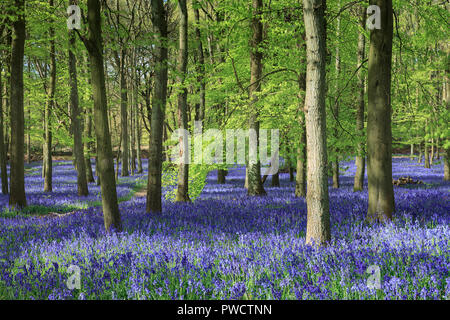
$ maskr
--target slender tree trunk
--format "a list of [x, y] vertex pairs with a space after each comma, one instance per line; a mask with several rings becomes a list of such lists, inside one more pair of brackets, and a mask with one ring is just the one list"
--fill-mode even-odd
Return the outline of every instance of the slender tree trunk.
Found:
[[[77, 172], [77, 187], [79, 196], [87, 196], [89, 192], [87, 183], [86, 168], [83, 151], [83, 147], [82, 134], [80, 126], [80, 114], [78, 93], [77, 80], [76, 57], [74, 52], [76, 40], [74, 30], [69, 31], [69, 48], [68, 57], [69, 77], [70, 95], [70, 99], [72, 122], [72, 127], [74, 138], [74, 147], [73, 147]], [[74, 4], [74, 0], [69, 0], [70, 5]]]
[[[298, 81], [299, 89], [298, 97], [300, 113], [298, 118], [299, 126], [301, 131], [300, 136], [300, 142], [297, 151], [296, 179], [295, 194], [296, 197], [306, 197], [306, 179], [307, 175], [306, 170], [306, 161], [307, 157], [306, 152], [307, 151], [306, 138], [305, 108], [304, 93], [306, 90], [306, 65], [305, 61], [301, 61], [301, 65], [302, 65]], [[305, 41], [306, 37], [304, 33], [302, 36], [303, 41]], [[303, 48], [303, 46], [299, 46], [299, 49]]]
[[[333, 114], [334, 112], [335, 121], [333, 131], [334, 138], [337, 143], [339, 136], [338, 127], [339, 115], [340, 103], [338, 95], [339, 93], [339, 85], [341, 69], [340, 45], [339, 42], [340, 38], [341, 20], [341, 15], [338, 15], [337, 20], [337, 24], [336, 28], [337, 38], [338, 43], [336, 44], [335, 59], [335, 66], [336, 78], [335, 85], [336, 99], [333, 107], [334, 109]], [[333, 188], [340, 188], [339, 173], [339, 148], [334, 147], [334, 158], [332, 162], [332, 172]], [[341, 2], [342, 1], [338, 0], [338, 8], [341, 9]]]
[[326, 51], [326, 23], [325, 18], [326, 0], [304, 0], [303, 6], [307, 51], [307, 62], [305, 108], [305, 112], [307, 143], [307, 179], [308, 183], [307, 194], [307, 223], [306, 244], [324, 245], [331, 240], [329, 207], [327, 165], [326, 126], [325, 101], [326, 87], [325, 61]]
[[90, 183], [95, 182], [94, 176], [93, 173], [91, 161], [92, 149], [93, 143], [91, 142], [92, 136], [92, 117], [90, 108], [86, 109], [85, 130], [85, 136], [87, 137], [88, 141], [85, 145], [85, 161], [86, 171], [87, 181]]
[[[131, 173], [133, 176], [136, 171], [136, 127], [137, 123], [136, 114], [135, 110], [137, 109], [137, 90], [136, 79], [133, 78], [131, 82], [132, 84], [132, 97], [130, 105], [130, 112], [131, 124], [130, 128], [131, 134], [131, 142], [130, 146], [131, 152]], [[133, 58], [132, 71], [135, 76], [135, 72], [134, 72], [136, 60], [135, 59], [135, 54], [133, 51]]]
[[11, 57], [10, 95], [10, 117], [11, 129], [11, 142], [10, 165], [10, 195], [9, 202], [10, 206], [19, 208], [27, 206], [25, 193], [24, 172], [24, 100], [23, 75], [24, 55], [25, 31], [24, 0], [15, 0], [15, 4], [18, 11], [17, 18], [13, 23], [13, 35]]
[[128, 97], [127, 89], [126, 68], [125, 66], [126, 60], [125, 58], [126, 52], [125, 48], [121, 50], [120, 65], [120, 76], [121, 98], [121, 103], [120, 107], [121, 113], [121, 136], [123, 146], [122, 151], [122, 167], [121, 176], [129, 176], [129, 154], [128, 147], [129, 149], [128, 140], [128, 113], [127, 109]]
[[220, 169], [218, 169], [217, 179], [217, 183], [220, 184], [225, 184], [226, 182], [226, 170]]
[[31, 162], [31, 106], [30, 104], [27, 113], [28, 118], [27, 143], [27, 163], [30, 164]]
[[[50, 81], [48, 97], [45, 109], [44, 116], [45, 144], [44, 142], [44, 160], [45, 164], [44, 177], [44, 192], [52, 192], [52, 126], [51, 119], [52, 111], [54, 104], [55, 100], [56, 80], [56, 64], [55, 39], [55, 31], [53, 25], [53, 19], [50, 22], [49, 37], [50, 35]], [[52, 10], [54, 9], [54, 0], [49, 0], [49, 5]]]
[[[428, 149], [428, 139], [426, 138], [424, 138], [424, 167], [426, 168], [430, 168], [429, 147]], [[425, 126], [425, 136], [427, 135], [428, 123], [427, 119], [426, 121]]]
[[[449, 57], [449, 52], [447, 50], [447, 62], [446, 66], [444, 83], [443, 96], [444, 103], [446, 110], [447, 114], [450, 110], [450, 63], [448, 63], [450, 56]], [[444, 180], [446, 181], [450, 181], [450, 147], [448, 143], [448, 136], [447, 138], [447, 142], [445, 139], [442, 143], [444, 150]]]
[[[4, 139], [4, 128], [3, 105], [3, 87], [2, 70], [3, 68], [2, 61], [0, 58], [0, 164], [1, 176], [2, 194], [8, 194], [8, 187], [7, 164], [7, 153], [5, 148]], [[3, 36], [2, 32], [0, 32], [0, 36]]]
[[137, 172], [138, 174], [142, 173], [143, 170], [142, 165], [141, 146], [141, 118], [139, 114], [138, 108], [138, 104], [136, 104], [135, 114], [136, 120], [136, 128], [135, 126], [136, 134], [136, 147], [137, 167]]
[[256, 104], [257, 100], [258, 100], [257, 95], [261, 90], [261, 81], [263, 64], [262, 63], [262, 54], [259, 48], [263, 39], [263, 27], [261, 17], [263, 6], [262, 0], [252, 0], [253, 13], [251, 22], [252, 36], [250, 41], [251, 45], [251, 50], [250, 54], [251, 62], [251, 72], [249, 94], [251, 100], [250, 105], [249, 127], [250, 131], [254, 131], [256, 137], [254, 145], [250, 147], [250, 151], [253, 147], [256, 155], [256, 159], [249, 159], [248, 170], [248, 195], [254, 196], [266, 194], [261, 179], [261, 167], [258, 154], [259, 144], [259, 130], [260, 124], [258, 118], [258, 112]]
[[[179, 51], [177, 71], [178, 71], [177, 82], [181, 87], [178, 97], [178, 125], [180, 130], [188, 130], [187, 119], [187, 89], [185, 86], [185, 78], [187, 70], [188, 54], [188, 13], [186, 0], [178, 0], [178, 7], [180, 15], [179, 34]], [[188, 136], [182, 135], [179, 140], [179, 145], [180, 149], [179, 154], [179, 162], [178, 181], [176, 197], [176, 201], [185, 202], [190, 201], [188, 193], [189, 161], [189, 155], [190, 153], [188, 141]]]
[[[196, 26], [195, 31], [197, 46], [197, 54], [198, 58], [197, 71], [198, 75], [197, 80], [200, 85], [199, 93], [200, 97], [200, 101], [198, 105], [198, 109], [196, 109], [195, 120], [198, 121], [203, 121], [205, 116], [205, 110], [206, 100], [205, 96], [206, 90], [205, 76], [204, 74], [205, 72], [203, 46], [201, 38], [201, 34], [200, 29], [198, 26], [200, 24], [200, 20], [199, 11], [198, 7], [194, 7], [194, 13]], [[194, 0], [194, 4], [197, 5], [199, 1]]]
[[412, 161], [414, 158], [414, 144], [411, 143], [410, 146], [410, 160]]
[[421, 143], [420, 141], [418, 145], [419, 153], [418, 160], [418, 164], [420, 164], [422, 160], [422, 153], [423, 151], [421, 147]]
[[97, 156], [98, 158], [96, 170], [98, 172], [101, 183], [102, 204], [105, 228], [108, 232], [113, 228], [117, 231], [121, 231], [122, 227], [117, 198], [116, 185], [114, 174], [114, 168], [108, 119], [104, 68], [103, 53], [103, 44], [101, 26], [100, 1], [96, 0], [88, 0], [88, 10], [89, 40], [84, 40], [89, 53], [91, 72], [91, 77], [94, 101], [94, 113], [95, 129], [97, 140]]
[[294, 173], [294, 169], [290, 163], [289, 166], [289, 170], [288, 168], [289, 174], [289, 181], [292, 182], [293, 182], [295, 178]]
[[[302, 111], [299, 117], [299, 121], [300, 127], [302, 131], [300, 137], [300, 144], [298, 148], [297, 159], [297, 166], [296, 171], [297, 169], [295, 192], [295, 197], [306, 197], [306, 159], [307, 157], [306, 152], [307, 148], [306, 143], [306, 133], [305, 116], [304, 112]], [[303, 104], [301, 108], [303, 110]]]
[[248, 163], [245, 170], [245, 175], [244, 188], [247, 189], [248, 189]]
[[369, 222], [391, 220], [395, 207], [392, 179], [392, 143], [391, 120], [391, 76], [392, 54], [393, 21], [392, 0], [371, 0], [370, 4], [379, 6], [381, 10], [381, 29], [375, 29], [370, 32], [370, 42], [368, 76], [368, 115], [367, 136], [368, 158], [368, 183], [369, 193], [368, 214], [367, 218]]
[[433, 163], [434, 158], [435, 154], [435, 148], [434, 150], [435, 145], [434, 138], [432, 138], [431, 141], [431, 148], [429, 160], [431, 166]]
[[357, 63], [360, 68], [358, 71], [358, 91], [359, 91], [356, 115], [356, 129], [359, 140], [357, 146], [357, 155], [355, 160], [356, 166], [356, 171], [354, 179], [354, 191], [362, 191], [364, 186], [365, 166], [365, 154], [364, 131], [365, 93], [365, 78], [363, 68], [361, 66], [365, 58], [365, 34], [361, 31], [365, 29], [366, 19], [366, 9], [364, 6], [360, 6], [360, 29], [358, 36], [358, 46]]
[[147, 196], [146, 212], [153, 212], [157, 213], [162, 211], [161, 196], [162, 156], [162, 144], [163, 126], [165, 115], [167, 89], [168, 65], [167, 63], [168, 51], [166, 43], [167, 33], [167, 25], [165, 9], [163, 0], [151, 0], [151, 17], [154, 30], [154, 35], [156, 36], [155, 51], [155, 79], [154, 90], [152, 98], [151, 131], [149, 142], [148, 179]]
[[278, 172], [274, 174], [273, 174], [271, 178], [271, 186], [274, 187], [280, 187], [279, 174], [279, 172]]

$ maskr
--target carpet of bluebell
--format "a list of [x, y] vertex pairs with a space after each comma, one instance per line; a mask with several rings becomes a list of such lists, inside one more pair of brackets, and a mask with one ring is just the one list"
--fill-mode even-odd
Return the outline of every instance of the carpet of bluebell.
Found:
[[[355, 170], [353, 162], [342, 162], [341, 189], [330, 189], [330, 206], [332, 241], [329, 246], [318, 248], [305, 245], [306, 217], [306, 204], [304, 199], [294, 197], [294, 182], [289, 182], [288, 174], [280, 174], [281, 187], [272, 187], [266, 182], [267, 197], [248, 197], [243, 187], [245, 170], [241, 168], [231, 169], [223, 186], [215, 182], [215, 172], [210, 173], [201, 196], [194, 203], [175, 203], [164, 201], [162, 215], [145, 214], [145, 197], [132, 197], [133, 190], [146, 181], [146, 173], [119, 179], [117, 190], [124, 229], [122, 233], [105, 234], [98, 185], [89, 184], [89, 197], [78, 197], [76, 191], [76, 174], [71, 162], [55, 161], [53, 192], [44, 194], [39, 162], [27, 167], [26, 180], [27, 201], [32, 208], [47, 207], [56, 212], [72, 212], [60, 217], [33, 213], [15, 214], [8, 208], [8, 195], [0, 195], [0, 299], [448, 299], [450, 295], [450, 220], [449, 182], [443, 182], [443, 164], [434, 164], [430, 170], [408, 159], [395, 158], [393, 162], [393, 177], [409, 176], [424, 181], [419, 185], [395, 186], [396, 211], [392, 223], [385, 225], [369, 225], [364, 222], [367, 209], [367, 179], [364, 192], [353, 192], [353, 177]], [[71, 265], [80, 269], [80, 288], [69, 289], [68, 282], [74, 275]], [[379, 271], [379, 286], [368, 285], [378, 275], [368, 272], [370, 265]]]

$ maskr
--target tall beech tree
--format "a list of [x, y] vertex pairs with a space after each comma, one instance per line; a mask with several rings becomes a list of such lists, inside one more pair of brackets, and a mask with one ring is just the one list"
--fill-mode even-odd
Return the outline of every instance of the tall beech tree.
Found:
[[331, 240], [330, 225], [327, 167], [325, 98], [326, 90], [325, 60], [326, 52], [326, 23], [325, 18], [326, 0], [304, 0], [303, 9], [306, 38], [307, 64], [305, 106], [307, 157], [307, 180], [308, 184], [307, 191], [307, 223], [306, 244], [324, 245]]
[[[296, 176], [295, 193], [295, 197], [306, 197], [306, 161], [307, 157], [306, 152], [307, 148], [306, 143], [306, 129], [304, 107], [304, 93], [306, 89], [306, 70], [301, 70], [298, 81], [299, 85], [299, 105], [300, 113], [298, 118], [299, 120], [298, 122], [301, 130], [300, 141], [297, 152], [297, 161], [296, 168], [297, 172]], [[300, 63], [304, 66], [304, 60]]]
[[[80, 115], [78, 91], [77, 78], [77, 74], [75, 50], [76, 36], [75, 31], [69, 29], [69, 41], [68, 60], [70, 95], [70, 102], [72, 122], [73, 140], [74, 138], [73, 150], [77, 173], [77, 187], [79, 197], [88, 195], [88, 191], [86, 167], [83, 150], [82, 132], [80, 126]], [[69, 5], [75, 4], [75, 0], [70, 0]]]
[[[177, 82], [180, 86], [178, 96], [178, 125], [180, 130], [188, 130], [187, 115], [187, 89], [185, 86], [185, 79], [187, 70], [188, 56], [188, 13], [186, 0], [178, 0], [178, 6], [180, 15], [179, 32], [179, 52], [177, 70]], [[188, 193], [189, 163], [188, 165], [189, 155], [188, 137], [181, 134], [179, 144], [180, 149], [179, 156], [180, 161], [178, 175], [178, 181], [176, 197], [176, 201], [190, 201]]]
[[102, 198], [102, 204], [105, 228], [108, 232], [113, 228], [117, 231], [122, 231], [122, 225], [118, 205], [116, 186], [116, 182], [114, 174], [114, 167], [108, 118], [104, 68], [102, 30], [101, 25], [100, 4], [100, 0], [88, 0], [88, 18], [89, 38], [81, 37], [89, 53], [91, 73], [91, 77], [94, 105], [94, 114], [95, 130], [97, 141], [97, 170], [99, 175]]
[[[48, 94], [44, 114], [44, 135], [45, 137], [43, 149], [43, 163], [44, 187], [44, 191], [48, 192], [52, 191], [52, 126], [51, 120], [52, 116], [52, 112], [55, 102], [56, 80], [56, 59], [55, 36], [54, 22], [52, 18], [50, 18], [49, 39], [50, 37], [50, 81]], [[49, 0], [49, 5], [52, 15], [54, 8], [54, 0]]]
[[168, 68], [167, 29], [166, 10], [163, 0], [151, 0], [151, 16], [156, 42], [154, 50], [155, 62], [155, 76], [153, 93], [152, 98], [151, 123], [151, 130], [149, 142], [148, 178], [146, 211], [156, 213], [162, 211], [161, 197], [162, 193], [161, 187], [162, 167], [162, 143], [167, 91]]
[[[4, 131], [3, 98], [3, 82], [2, 75], [3, 65], [3, 61], [4, 60], [0, 59], [0, 166], [1, 176], [2, 194], [8, 194], [8, 186], [7, 163], [7, 152], [5, 148], [4, 139]], [[0, 28], [0, 37], [3, 37], [3, 33], [5, 25]], [[3, 57], [3, 51], [2, 54]]]
[[381, 28], [370, 30], [370, 43], [368, 67], [368, 112], [367, 135], [367, 148], [368, 164], [367, 168], [369, 193], [368, 198], [368, 213], [367, 217], [370, 222], [391, 220], [395, 208], [392, 178], [392, 142], [391, 119], [391, 76], [392, 54], [393, 20], [392, 0], [371, 0], [370, 5], [377, 5], [380, 9]]
[[24, 11], [25, 5], [25, 0], [14, 0], [16, 18], [13, 23], [13, 32], [11, 52], [10, 98], [10, 122], [14, 124], [11, 128], [10, 174], [10, 193], [9, 202], [10, 206], [19, 208], [27, 206], [25, 193], [24, 172], [24, 91], [23, 74], [24, 58], [25, 32], [25, 15]]
[[[260, 46], [263, 39], [263, 31], [262, 18], [263, 4], [262, 0], [252, 0], [252, 13], [251, 26], [252, 34], [250, 42], [250, 64], [251, 73], [249, 91], [250, 102], [249, 109], [249, 129], [254, 131], [256, 137], [254, 146], [250, 146], [250, 148], [255, 148], [255, 153], [258, 154], [260, 121], [258, 119], [258, 112], [257, 108], [258, 94], [261, 90], [261, 81], [263, 65], [262, 60], [262, 54]], [[266, 195], [261, 179], [261, 166], [259, 156], [257, 155], [255, 159], [249, 159], [248, 168], [248, 195], [254, 196], [257, 195]]]
[[[341, 14], [337, 16], [336, 35], [337, 41], [335, 51], [335, 91], [336, 97], [334, 103], [332, 107], [335, 120], [333, 127], [333, 136], [337, 144], [339, 137], [338, 123], [339, 119], [340, 103], [339, 90], [340, 86], [341, 64], [341, 52], [340, 48], [341, 26]], [[334, 158], [332, 162], [332, 172], [333, 188], [340, 188], [339, 169], [339, 148], [333, 147], [335, 153]], [[341, 0], [338, 0], [338, 8], [341, 9]]]
[[354, 191], [363, 191], [365, 168], [365, 154], [364, 131], [365, 94], [365, 78], [362, 66], [365, 58], [365, 36], [363, 32], [366, 22], [366, 8], [361, 5], [358, 10], [359, 16], [360, 29], [358, 32], [357, 64], [359, 69], [358, 72], [358, 96], [356, 114], [356, 126], [357, 134], [359, 139], [357, 143], [357, 153], [355, 161], [356, 167], [356, 171], [354, 179]]

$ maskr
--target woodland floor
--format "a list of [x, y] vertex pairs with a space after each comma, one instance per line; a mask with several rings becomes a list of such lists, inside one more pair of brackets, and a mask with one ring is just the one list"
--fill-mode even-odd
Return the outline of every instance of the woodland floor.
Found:
[[[396, 212], [392, 224], [369, 226], [364, 223], [367, 206], [367, 179], [363, 192], [353, 192], [354, 162], [341, 162], [341, 189], [329, 189], [332, 236], [332, 243], [326, 248], [314, 249], [305, 245], [306, 201], [293, 196], [295, 182], [289, 182], [289, 174], [280, 174], [281, 187], [270, 187], [270, 177], [265, 185], [268, 195], [264, 197], [248, 197], [243, 187], [245, 170], [241, 168], [230, 169], [225, 185], [215, 183], [216, 172], [211, 172], [201, 196], [191, 205], [163, 201], [163, 214], [158, 216], [145, 214], [146, 161], [143, 174], [120, 178], [117, 189], [124, 233], [105, 235], [100, 202], [100, 188], [93, 183], [89, 185], [90, 196], [78, 197], [76, 193], [76, 174], [70, 161], [56, 161], [54, 165], [54, 187], [52, 193], [44, 193], [40, 163], [33, 163], [26, 168], [27, 209], [19, 212], [8, 209], [8, 195], [0, 195], [0, 299], [447, 299], [450, 295], [450, 182], [443, 182], [443, 164], [435, 163], [430, 170], [408, 159], [395, 157], [393, 161], [393, 179], [406, 176], [425, 182], [419, 185], [395, 186]], [[74, 273], [68, 268], [72, 265], [80, 269], [80, 289], [69, 290], [67, 282]], [[371, 282], [379, 269], [379, 284]], [[367, 272], [369, 267], [376, 272], [372, 276]]]

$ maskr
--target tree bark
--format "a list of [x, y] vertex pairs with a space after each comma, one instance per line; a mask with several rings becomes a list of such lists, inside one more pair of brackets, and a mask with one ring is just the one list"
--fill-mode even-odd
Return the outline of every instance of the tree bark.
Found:
[[126, 75], [125, 60], [126, 50], [122, 48], [121, 52], [120, 63], [120, 77], [121, 99], [120, 109], [121, 117], [120, 116], [121, 121], [122, 149], [122, 167], [121, 176], [129, 176], [129, 154], [128, 147], [129, 149], [128, 140], [128, 110], [127, 102], [128, 104], [127, 82]]
[[[447, 114], [450, 110], [450, 72], [449, 53], [447, 50], [447, 62], [446, 66], [443, 92], [442, 96], [443, 96], [444, 103]], [[444, 181], [450, 181], [450, 145], [448, 139], [442, 141], [442, 145], [444, 149]]]
[[[180, 130], [188, 130], [187, 119], [187, 90], [185, 86], [185, 78], [187, 70], [188, 54], [188, 13], [186, 0], [178, 0], [178, 6], [180, 14], [179, 35], [179, 51], [177, 71], [178, 71], [177, 82], [181, 87], [178, 97], [178, 125]], [[180, 161], [178, 175], [178, 181], [176, 197], [175, 201], [180, 202], [188, 202], [190, 201], [188, 193], [189, 184], [188, 180], [189, 176], [189, 156], [190, 152], [188, 142], [188, 137], [183, 135], [179, 140], [179, 145], [180, 149], [179, 156]]]
[[278, 172], [274, 174], [273, 174], [271, 178], [271, 186], [274, 187], [280, 187], [279, 174], [279, 172]]
[[[56, 81], [56, 63], [55, 40], [55, 31], [53, 25], [53, 18], [50, 21], [49, 37], [50, 35], [50, 82], [48, 95], [47, 102], [45, 107], [44, 116], [44, 123], [45, 139], [43, 151], [44, 151], [44, 160], [45, 164], [44, 168], [44, 192], [52, 192], [52, 128], [51, 117], [55, 99]], [[54, 9], [54, 0], [49, 0], [49, 5], [52, 10]]]
[[261, 179], [261, 167], [258, 154], [259, 142], [259, 130], [260, 124], [258, 118], [258, 112], [256, 104], [258, 99], [257, 95], [261, 90], [261, 81], [263, 64], [262, 63], [262, 54], [259, 47], [262, 43], [263, 31], [263, 27], [261, 17], [263, 6], [262, 0], [252, 0], [252, 5], [253, 11], [251, 23], [252, 37], [250, 41], [251, 45], [251, 50], [250, 54], [251, 62], [251, 72], [249, 92], [250, 102], [249, 129], [255, 132], [256, 137], [254, 146], [249, 146], [255, 148], [256, 159], [249, 159], [248, 168], [248, 195], [253, 196], [262, 195], [266, 195]]
[[92, 149], [93, 144], [90, 140], [92, 137], [92, 117], [90, 109], [86, 109], [85, 130], [85, 134], [88, 140], [88, 141], [85, 145], [85, 162], [86, 172], [87, 182], [91, 183], [95, 181], [93, 173], [91, 161]]
[[325, 18], [326, 0], [304, 0], [303, 7], [307, 49], [307, 62], [305, 108], [307, 148], [307, 179], [308, 183], [307, 194], [307, 223], [306, 244], [325, 245], [331, 240], [329, 206], [327, 164], [326, 122], [325, 105], [326, 83], [325, 67], [326, 49]]
[[15, 4], [17, 12], [17, 18], [13, 23], [13, 36], [11, 52], [11, 65], [10, 88], [10, 123], [15, 124], [11, 126], [11, 141], [10, 164], [10, 189], [9, 206], [20, 208], [27, 206], [25, 193], [24, 172], [24, 102], [23, 75], [24, 55], [25, 31], [24, 0], [15, 0]]
[[[3, 89], [2, 68], [3, 70], [2, 60], [0, 60], [0, 166], [1, 176], [2, 194], [8, 194], [8, 187], [7, 164], [7, 153], [5, 148], [4, 139], [4, 128], [3, 105]], [[0, 36], [3, 36], [2, 32], [0, 32]]]
[[[306, 152], [307, 149], [306, 140], [305, 105], [305, 101], [303, 95], [306, 90], [306, 63], [302, 58], [301, 65], [301, 70], [299, 76], [298, 82], [299, 88], [298, 98], [299, 103], [298, 107], [300, 111], [299, 118], [298, 118], [300, 130], [301, 130], [300, 137], [299, 145], [297, 151], [296, 177], [295, 194], [296, 197], [306, 197], [306, 179], [307, 175], [306, 170], [306, 161], [307, 157]], [[305, 42], [306, 39], [305, 34], [303, 34], [302, 37]]]
[[370, 222], [391, 220], [395, 207], [392, 179], [392, 142], [391, 119], [391, 76], [392, 54], [393, 21], [392, 0], [371, 0], [370, 4], [379, 6], [381, 10], [381, 29], [375, 29], [370, 32], [370, 42], [368, 76], [368, 120], [367, 131], [368, 165], [367, 169], [368, 177], [369, 198], [367, 219]]
[[[425, 137], [424, 139], [424, 167], [426, 168], [430, 168], [430, 161], [429, 152], [428, 143], [428, 139]], [[425, 135], [426, 137], [427, 133], [428, 125], [428, 121], [426, 119], [425, 128]]]
[[[356, 167], [356, 171], [354, 179], [354, 191], [362, 191], [364, 186], [365, 166], [365, 154], [364, 131], [365, 94], [365, 78], [363, 69], [360, 67], [365, 58], [365, 34], [360, 30], [358, 34], [358, 44], [357, 63], [360, 68], [358, 71], [358, 89], [359, 93], [358, 98], [356, 114], [356, 129], [359, 140], [357, 146], [357, 153], [355, 161]], [[366, 23], [366, 9], [364, 6], [360, 6], [360, 28], [364, 31]]]
[[95, 130], [97, 139], [97, 156], [98, 158], [96, 170], [99, 175], [102, 198], [102, 204], [105, 228], [108, 232], [113, 228], [117, 231], [122, 231], [122, 225], [118, 206], [114, 168], [108, 119], [104, 68], [103, 53], [103, 44], [101, 26], [100, 1], [96, 0], [88, 0], [88, 10], [89, 40], [85, 41], [89, 54], [90, 60], [92, 88], [93, 90]]
[[165, 114], [167, 87], [167, 78], [168, 66], [167, 61], [168, 51], [166, 43], [167, 33], [167, 27], [166, 14], [163, 0], [151, 0], [151, 18], [156, 38], [155, 51], [155, 79], [154, 90], [152, 98], [151, 131], [149, 142], [148, 179], [147, 196], [146, 212], [152, 212], [156, 213], [162, 211], [161, 196], [162, 156], [162, 144], [163, 126]]
[[197, 55], [198, 59], [197, 70], [198, 75], [197, 80], [200, 85], [199, 93], [200, 97], [200, 101], [196, 109], [195, 118], [196, 121], [203, 121], [205, 116], [205, 110], [206, 100], [205, 95], [206, 91], [204, 58], [203, 47], [199, 25], [200, 22], [199, 9], [195, 6], [198, 5], [198, 1], [196, 0], [194, 2], [194, 13], [196, 26], [195, 31], [197, 46]]
[[[336, 99], [334, 105], [332, 106], [335, 119], [333, 131], [334, 138], [337, 144], [338, 138], [339, 140], [338, 133], [339, 135], [338, 128], [339, 114], [340, 104], [339, 97], [336, 96], [339, 94], [339, 85], [341, 69], [340, 45], [339, 43], [341, 30], [341, 15], [338, 15], [337, 19], [336, 34], [338, 43], [337, 41], [335, 52], [335, 70], [336, 74], [335, 89]], [[332, 172], [333, 188], [340, 188], [339, 173], [339, 148], [334, 147], [334, 158], [332, 162]], [[338, 8], [341, 9], [341, 2], [342, 1], [338, 0]]]
[[[77, 172], [77, 188], [79, 196], [87, 196], [89, 192], [88, 191], [86, 168], [83, 151], [83, 147], [82, 134], [80, 126], [80, 114], [77, 81], [76, 57], [74, 52], [75, 48], [75, 42], [76, 40], [74, 30], [69, 30], [69, 46], [68, 59], [69, 75], [70, 99], [72, 122], [72, 127], [74, 138], [74, 144], [73, 148]], [[69, 5], [74, 4], [74, 0], [70, 0]]]

